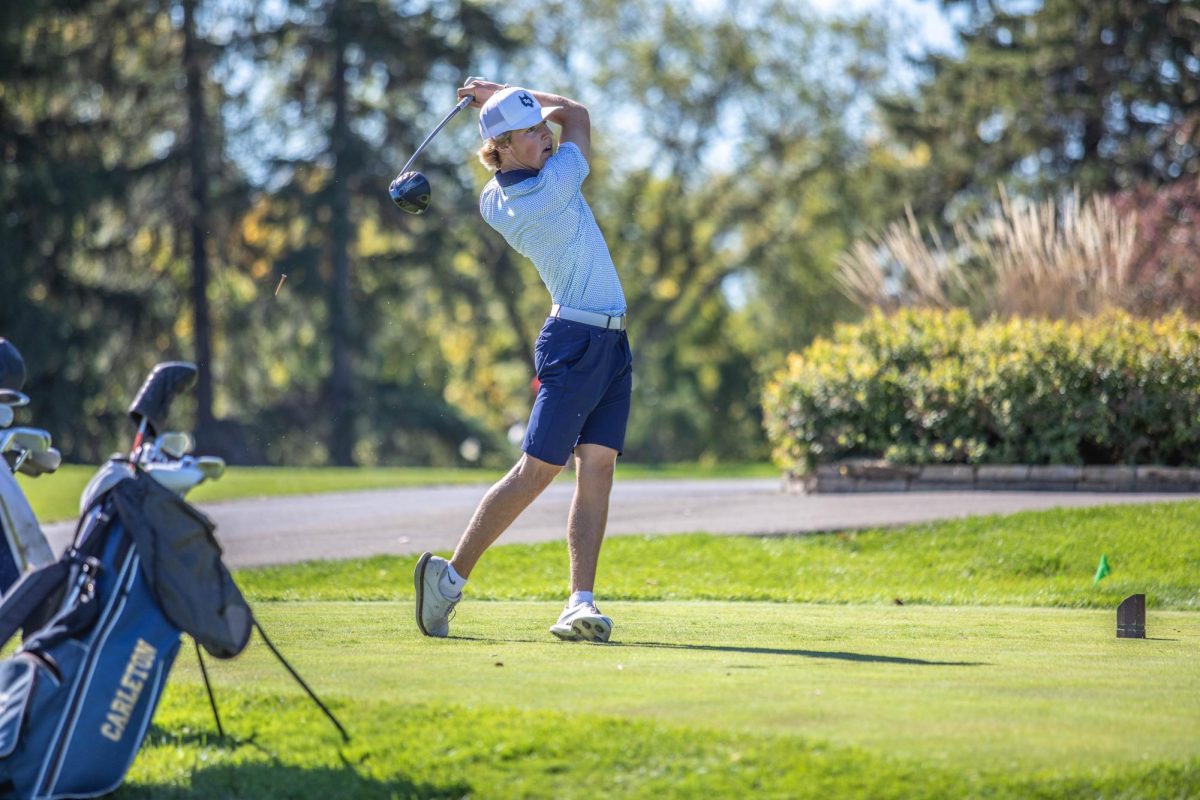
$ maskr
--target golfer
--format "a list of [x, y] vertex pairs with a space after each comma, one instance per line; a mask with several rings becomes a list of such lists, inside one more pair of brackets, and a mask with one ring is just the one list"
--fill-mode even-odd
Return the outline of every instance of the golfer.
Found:
[[[571, 591], [564, 610], [549, 632], [564, 640], [608, 641], [614, 623], [596, 608], [593, 592], [599, 553], [605, 531], [616, 457], [622, 452], [631, 399], [632, 357], [626, 334], [626, 300], [607, 245], [580, 188], [589, 171], [590, 119], [585, 106], [561, 96], [473, 79], [457, 96], [474, 95], [473, 107], [480, 107], [481, 162], [496, 175], [481, 192], [480, 210], [484, 219], [516, 250], [531, 259], [550, 293], [552, 306], [534, 348], [535, 371], [540, 383], [518, 463], [483, 497], [450, 561], [424, 553], [415, 569], [417, 625], [425, 636], [447, 637], [451, 613], [480, 557], [560, 472], [570, 457], [575, 459], [576, 483], [567, 525]], [[547, 120], [562, 126], [557, 150]]]

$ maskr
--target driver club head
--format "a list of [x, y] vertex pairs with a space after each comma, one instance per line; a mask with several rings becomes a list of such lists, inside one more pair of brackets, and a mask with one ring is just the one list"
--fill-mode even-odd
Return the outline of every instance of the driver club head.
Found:
[[410, 171], [398, 175], [389, 186], [389, 194], [394, 203], [405, 212], [412, 214], [421, 214], [427, 209], [431, 198], [431, 188], [428, 179], [421, 173], [417, 171]]

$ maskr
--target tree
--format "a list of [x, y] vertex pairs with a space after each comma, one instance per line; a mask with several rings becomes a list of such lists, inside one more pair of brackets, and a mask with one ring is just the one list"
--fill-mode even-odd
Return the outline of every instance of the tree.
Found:
[[254, 25], [261, 32], [255, 39], [265, 79], [277, 87], [272, 106], [261, 110], [266, 125], [303, 133], [307, 146], [274, 154], [273, 195], [296, 208], [308, 221], [310, 227], [301, 248], [283, 255], [286, 264], [306, 271], [320, 270], [320, 281], [298, 280], [293, 289], [316, 292], [324, 297], [329, 366], [322, 393], [329, 456], [335, 464], [351, 465], [365, 427], [359, 419], [364, 388], [360, 365], [378, 332], [364, 326], [373, 316], [362, 312], [371, 301], [361, 293], [353, 262], [356, 230], [368, 220], [384, 218], [396, 225], [395, 209], [379, 206], [387, 200], [384, 188], [405, 147], [413, 148], [421, 132], [414, 121], [423, 118], [429, 101], [422, 93], [431, 75], [445, 76], [442, 97], [451, 96], [453, 75], [463, 76], [476, 47], [506, 42], [486, 12], [468, 3], [411, 8], [361, 0], [324, 0], [289, 3], [281, 16], [269, 8], [260, 12]]
[[911, 186], [916, 210], [936, 213], [976, 205], [1003, 180], [1017, 194], [1051, 193], [1076, 184], [1086, 194], [1127, 189], [1142, 182], [1158, 185], [1200, 174], [1200, 16], [1189, 0], [1047, 0], [1035, 9], [1002, 0], [945, 0], [945, 6], [966, 12], [962, 58], [932, 54], [918, 63], [926, 78], [915, 103], [905, 95], [886, 104], [888, 122], [903, 142], [929, 160], [926, 168], [914, 174]]
[[77, 460], [98, 461], [124, 436], [124, 411], [146, 368], [160, 358], [184, 357], [188, 328], [178, 322], [183, 309], [177, 289], [188, 279], [179, 224], [187, 218], [185, 169], [186, 109], [176, 88], [182, 62], [182, 40], [171, 19], [175, 4], [97, 0], [4, 6], [0, 66], [0, 152], [5, 153], [0, 192], [4, 208], [0, 279], [4, 288], [3, 326], [27, 354], [37, 422], [51, 430], [66, 455]]
[[759, 374], [847, 311], [835, 295], [834, 258], [846, 241], [897, 212], [897, 154], [874, 139], [868, 100], [879, 92], [889, 59], [881, 28], [869, 23], [827, 23], [781, 0], [703, 5], [643, 0], [500, 4], [315, 0], [259, 4], [236, 0], [75, 0], [0, 10], [0, 136], [4, 242], [0, 289], [30, 300], [2, 310], [6, 331], [36, 331], [40, 374], [56, 405], [72, 458], [96, 458], [116, 443], [129, 393], [153, 360], [182, 356], [208, 363], [212, 383], [196, 404], [201, 431], [234, 460], [280, 463], [465, 463], [464, 438], [482, 440], [484, 461], [510, 457], [503, 433], [529, 415], [532, 340], [548, 303], [536, 273], [479, 220], [475, 196], [487, 176], [469, 155], [479, 140], [472, 124], [450, 125], [420, 160], [436, 189], [433, 207], [421, 218], [399, 214], [383, 192], [391, 176], [452, 102], [452, 88], [469, 72], [561, 90], [591, 105], [597, 136], [586, 192], [607, 235], [630, 299], [639, 401], [630, 430], [629, 453], [641, 459], [754, 458], [766, 452], [758, 421]]
[[1136, 292], [1131, 309], [1144, 316], [1151, 317], [1179, 310], [1194, 318], [1200, 317], [1200, 179], [1176, 182], [1162, 187], [1143, 185], [1117, 195], [1112, 199], [1118, 212], [1136, 220], [1137, 229], [1135, 237], [1131, 283]]
[[207, 141], [208, 120], [204, 105], [205, 77], [207, 73], [195, 22], [196, 0], [183, 0], [183, 66], [187, 83], [188, 166], [191, 202], [189, 206], [192, 272], [191, 295], [195, 360], [199, 370], [196, 391], [196, 437], [202, 448], [209, 444], [213, 423], [212, 335], [208, 301], [209, 269], [207, 238], [211, 214]]

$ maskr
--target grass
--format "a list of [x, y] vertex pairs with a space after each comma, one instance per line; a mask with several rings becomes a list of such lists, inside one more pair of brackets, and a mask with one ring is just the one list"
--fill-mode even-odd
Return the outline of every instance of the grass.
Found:
[[1200, 615], [1151, 611], [1152, 641], [1116, 640], [1110, 612], [1064, 609], [820, 606], [772, 603], [618, 602], [605, 605], [618, 623], [619, 642], [606, 646], [559, 644], [544, 631], [559, 609], [557, 603], [468, 601], [461, 607], [451, 640], [423, 640], [412, 623], [412, 603], [259, 603], [263, 623], [349, 727], [353, 740], [345, 747], [259, 644], [234, 663], [211, 665], [230, 738], [217, 740], [193, 658], [182, 657], [150, 738], [120, 797], [558, 797], [811, 797], [1184, 797], [1200, 790], [1200, 675], [1193, 657], [1200, 646]]
[[[1200, 501], [1058, 510], [970, 518], [901, 528], [801, 537], [727, 537], [702, 534], [660, 537], [612, 537], [604, 546], [599, 578], [605, 598], [637, 600], [726, 600], [790, 602], [1016, 606], [1112, 608], [1129, 593], [1146, 593], [1149, 608], [1200, 611]], [[409, 596], [413, 557], [379, 557], [346, 561], [320, 562], [242, 572], [237, 578], [246, 591], [258, 599], [309, 600], [399, 600]], [[471, 580], [472, 598], [500, 600], [561, 600], [567, 565], [566, 545], [557, 542], [519, 547], [500, 547], [490, 550]], [[1101, 553], [1106, 554], [1113, 573], [1095, 587], [1092, 580]]]
[[[194, 659], [185, 650], [145, 747], [120, 798], [204, 798], [608, 797], [1179, 798], [1200, 796], [1200, 625], [1196, 579], [1200, 572], [1200, 502], [1026, 513], [854, 534], [785, 538], [693, 536], [611, 539], [602, 558], [603, 607], [617, 622], [614, 644], [557, 643], [545, 630], [560, 608], [566, 560], [563, 544], [495, 547], [476, 571], [447, 640], [424, 639], [412, 623], [411, 558], [385, 558], [240, 571], [237, 578], [273, 637], [341, 717], [354, 738], [345, 746], [259, 643], [233, 662], [210, 665], [229, 736], [216, 737]], [[1137, 589], [1148, 591], [1148, 640], [1115, 638], [1114, 602]], [[1090, 580], [1101, 548], [1115, 571], [1097, 587]]]
[[[408, 467], [335, 468], [231, 467], [219, 482], [203, 484], [188, 496], [194, 503], [206, 503], [252, 497], [312, 494], [423, 486], [492, 483], [503, 475], [505, 470]], [[96, 468], [91, 466], [65, 465], [54, 474], [33, 479], [18, 474], [18, 479], [38, 518], [45, 523], [76, 518], [80, 494]], [[623, 463], [618, 467], [621, 479], [748, 478], [779, 477], [779, 469], [768, 464], [683, 464], [649, 465]], [[570, 474], [563, 474], [559, 480], [572, 480]]]

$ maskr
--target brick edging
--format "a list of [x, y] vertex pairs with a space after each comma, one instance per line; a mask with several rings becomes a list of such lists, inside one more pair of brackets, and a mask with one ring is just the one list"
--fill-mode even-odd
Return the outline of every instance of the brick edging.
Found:
[[976, 465], [957, 464], [907, 465], [880, 460], [849, 459], [818, 466], [814, 472], [801, 476], [785, 472], [783, 481], [786, 492], [806, 494], [864, 492], [1003, 490], [1127, 492], [1200, 492], [1200, 468], [1162, 466]]

